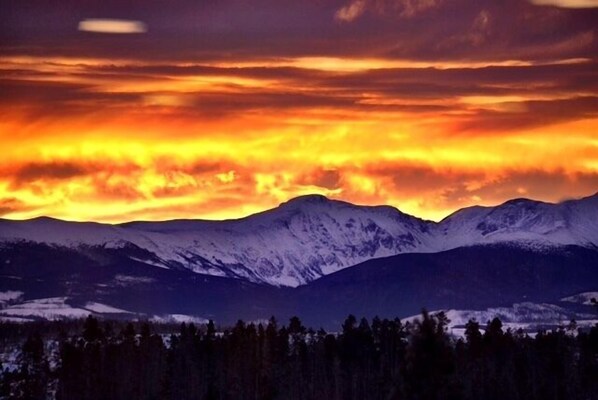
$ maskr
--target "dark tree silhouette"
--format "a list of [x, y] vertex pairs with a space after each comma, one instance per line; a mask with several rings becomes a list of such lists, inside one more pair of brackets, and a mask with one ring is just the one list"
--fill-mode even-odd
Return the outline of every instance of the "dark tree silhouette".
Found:
[[[447, 333], [448, 319], [444, 313], [430, 314], [424, 311], [421, 318], [404, 324], [399, 320], [375, 318], [370, 321], [349, 316], [338, 334], [306, 328], [298, 318], [292, 318], [285, 327], [272, 318], [265, 324], [239, 322], [230, 329], [218, 329], [212, 321], [204, 326], [181, 324], [174, 333], [165, 334], [163, 326], [149, 323], [101, 323], [91, 317], [82, 322], [42, 327], [41, 332], [56, 332], [46, 338], [61, 341], [55, 368], [48, 367], [50, 354], [41, 336], [32, 332], [23, 343], [16, 368], [2, 372], [0, 382], [0, 398], [19, 399], [47, 399], [54, 393], [57, 400], [184, 399], [299, 399], [365, 399], [447, 400], [452, 399], [528, 399], [535, 400], [598, 399], [598, 327], [573, 332], [574, 324], [549, 332], [540, 332], [534, 337], [504, 329], [500, 320], [494, 318], [484, 328], [475, 320], [466, 323], [464, 339], [456, 339]], [[28, 328], [2, 326], [7, 338]]]

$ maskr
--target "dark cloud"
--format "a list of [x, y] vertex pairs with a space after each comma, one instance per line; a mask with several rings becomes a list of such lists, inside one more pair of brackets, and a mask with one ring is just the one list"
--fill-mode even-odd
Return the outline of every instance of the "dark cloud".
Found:
[[562, 170], [550, 171], [533, 170], [529, 171], [507, 171], [493, 179], [488, 179], [482, 184], [474, 188], [468, 188], [464, 185], [456, 185], [443, 191], [443, 199], [447, 205], [454, 207], [470, 203], [472, 196], [477, 196], [486, 204], [496, 204], [509, 199], [523, 197], [546, 200], [555, 202], [571, 198], [578, 198], [595, 192], [598, 185], [598, 173], [568, 173]]
[[[30, 75], [37, 74], [33, 66], [29, 74], [26, 69], [7, 70], [8, 78], [0, 79], [0, 104], [7, 108], [21, 107], [27, 110], [31, 119], [46, 115], [108, 114], [112, 108], [127, 108], [143, 112], [144, 107], [155, 107], [146, 99], [166, 95], [182, 100], [178, 113], [183, 116], [210, 118], [221, 117], [250, 110], [318, 108], [338, 108], [367, 111], [398, 111], [418, 113], [440, 113], [458, 109], [459, 105], [433, 103], [429, 100], [457, 100], [463, 96], [488, 96], [577, 97], [553, 106], [560, 110], [569, 104], [571, 113], [551, 113], [550, 119], [558, 120], [557, 115], [563, 120], [590, 112], [595, 106], [594, 97], [579, 95], [598, 92], [598, 64], [595, 60], [575, 63], [523, 66], [492, 66], [480, 68], [456, 67], [447, 69], [429, 68], [392, 68], [347, 72], [320, 71], [311, 69], [280, 67], [262, 67], [234, 68], [199, 65], [185, 66], [167, 65], [79, 66], [77, 72], [68, 75], [87, 83], [53, 82], [52, 76], [42, 75], [32, 80]], [[518, 115], [484, 111], [479, 113], [479, 119], [504, 119], [510, 121], [495, 124], [497, 128], [516, 126], [518, 117], [523, 117], [522, 126], [535, 121], [539, 124], [545, 119], [535, 117], [552, 105], [536, 101], [526, 104], [527, 115]], [[223, 78], [223, 83], [212, 87], [209, 92], [187, 90], [183, 93], [168, 90], [169, 82], [186, 76], [205, 77], [217, 76]], [[120, 82], [132, 87], [137, 83], [158, 82], [165, 91], [105, 91], [113, 84]], [[246, 87], [235, 84], [235, 78], [266, 79], [284, 81], [277, 88], [261, 87]], [[227, 84], [226, 77], [232, 80]]]
[[155, 198], [164, 198], [181, 197], [189, 195], [195, 193], [199, 190], [197, 186], [188, 184], [187, 185], [171, 186], [167, 186], [158, 188], [152, 191], [152, 196]]
[[[356, 95], [352, 97], [333, 93], [305, 93], [288, 89], [276, 90], [237, 87], [233, 84], [221, 88], [221, 92], [216, 91], [163, 92], [148, 91], [144, 92], [104, 92], [88, 85], [24, 80], [0, 80], [0, 105], [9, 108], [21, 107], [26, 110], [31, 119], [47, 116], [75, 116], [79, 114], [89, 114], [108, 113], [112, 109], [123, 107], [141, 112], [144, 107], [153, 107], [146, 104], [146, 99], [155, 96], [166, 95], [175, 96], [183, 100], [179, 113], [183, 116], [201, 116], [205, 118], [217, 118], [250, 110], [273, 109], [284, 109], [353, 107], [360, 98]], [[230, 89], [235, 89], [231, 94]]]
[[113, 181], [105, 178], [107, 176], [93, 176], [89, 184], [93, 191], [87, 199], [85, 195], [73, 195], [73, 200], [82, 202], [89, 201], [93, 201], [99, 199], [103, 201], [118, 201], [133, 202], [147, 199], [147, 197], [142, 191], [138, 189], [138, 183], [134, 177], [125, 177]]
[[[100, 73], [114, 75], [117, 77], [127, 76], [134, 77], [142, 77], [146, 78], [150, 77], [179, 76], [222, 76], [239, 77], [261, 79], [268, 79], [300, 81], [311, 80], [318, 77], [331, 77], [335, 75], [334, 73], [322, 71], [314, 69], [285, 66], [275, 67], [262, 66], [240, 67], [231, 67], [204, 65], [199, 64], [193, 65], [180, 65], [154, 64], [152, 65], [112, 65], [90, 66], [88, 70], [89, 74]], [[276, 60], [281, 63], [285, 60]]]
[[[363, 12], [349, 23], [335, 22], [335, 15], [351, 1], [329, 0], [298, 2], [287, 0], [257, 0], [250, 2], [238, 0], [182, 0], [175, 6], [159, 0], [139, 2], [65, 0], [59, 7], [51, 0], [32, 0], [25, 2], [4, 2], [0, 38], [3, 54], [35, 54], [41, 56], [56, 55], [189, 61], [288, 57], [300, 55], [373, 56], [418, 59], [546, 59], [590, 56], [597, 53], [596, 32], [597, 9], [579, 10], [536, 6], [525, 0], [481, 0], [477, 1], [463, 0], [444, 1], [436, 0], [356, 0], [364, 4]], [[117, 37], [77, 31], [78, 22], [88, 18], [113, 18], [139, 20], [147, 24], [148, 34]]]
[[574, 64], [517, 66], [493, 66], [478, 68], [457, 67], [448, 69], [426, 68], [405, 68], [372, 70], [341, 75], [333, 78], [318, 80], [317, 85], [330, 86], [349, 90], [374, 92], [388, 95], [420, 97], [448, 97], [468, 95], [502, 95], [516, 93], [538, 93], [551, 94], [555, 93], [598, 90], [598, 62], [583, 62]]
[[598, 62], [589, 60], [585, 62], [562, 64], [545, 64], [520, 66], [456, 67], [443, 69], [433, 68], [382, 68], [344, 73], [305, 68], [289, 67], [220, 67], [201, 65], [178, 66], [161, 64], [140, 66], [132, 65], [88, 67], [86, 73], [81, 76], [99, 79], [108, 76], [112, 79], [122, 80], [173, 77], [198, 76], [212, 76], [280, 80], [303, 85], [307, 87], [335, 89], [358, 92], [371, 91], [392, 95], [433, 96], [459, 95], [481, 93], [496, 94], [527, 90], [537, 93], [540, 84], [546, 92], [568, 90], [598, 90]]
[[[576, 98], [539, 101], [528, 101], [513, 103], [505, 103], [506, 111], [500, 111], [483, 109], [478, 111], [468, 121], [457, 124], [456, 131], [461, 132], [474, 131], [479, 132], [506, 131], [555, 124], [561, 122], [593, 118], [598, 117], [598, 97], [574, 97]], [[515, 111], [508, 111], [511, 107]]]
[[21, 184], [37, 180], [51, 179], [56, 180], [69, 179], [78, 176], [84, 175], [88, 173], [88, 168], [78, 164], [70, 162], [57, 162], [43, 163], [30, 163], [20, 167], [13, 173], [14, 183]]
[[189, 175], [198, 175], [211, 174], [238, 168], [238, 166], [228, 161], [212, 159], [200, 159], [185, 163], [180, 162], [171, 158], [162, 157], [155, 160], [155, 170], [160, 174], [183, 173]]
[[[472, 132], [501, 132], [596, 117], [598, 107], [598, 61], [573, 63], [521, 66], [492, 66], [480, 68], [455, 67], [447, 69], [429, 68], [390, 68], [338, 73], [288, 67], [234, 68], [196, 65], [182, 67], [165, 65], [129, 66], [79, 66], [76, 78], [85, 83], [55, 82], [43, 74], [33, 81], [24, 68], [7, 71], [11, 78], [0, 79], [0, 104], [5, 110], [16, 109], [25, 114], [28, 124], [39, 118], [58, 117], [70, 118], [80, 115], [94, 115], [99, 121], [111, 118], [123, 111], [141, 116], [151, 115], [163, 105], [146, 100], [166, 96], [181, 104], [169, 105], [171, 118], [204, 119], [225, 118], [252, 113], [310, 109], [362, 112], [399, 112], [450, 116], [451, 112], [468, 110], [467, 118], [462, 116], [449, 126], [454, 133], [468, 134]], [[109, 91], [111, 85], [121, 83], [134, 86], [134, 82], [158, 82], [168, 90], [167, 80], [203, 73], [207, 76], [230, 77], [232, 82], [213, 87], [208, 91], [131, 91]], [[467, 96], [521, 96], [521, 101], [495, 99], [500, 105], [463, 104], [460, 99]], [[273, 87], [246, 87], [233, 84], [238, 77], [257, 79], [280, 79], [286, 83]], [[546, 100], [527, 100], [526, 96], [533, 98], [546, 98]]]
[[309, 173], [301, 175], [296, 180], [297, 185], [311, 185], [316, 186], [330, 190], [334, 190], [341, 187], [342, 177], [341, 171], [334, 169], [315, 169]]
[[349, 0], [343, 7], [339, 8], [335, 14], [335, 18], [342, 22], [352, 22], [359, 19], [365, 15], [372, 14], [379, 17], [387, 16], [389, 15], [401, 19], [411, 18], [434, 9], [442, 7], [445, 0]]
[[14, 212], [25, 211], [32, 209], [30, 206], [16, 198], [12, 197], [8, 198], [4, 198], [0, 199], [0, 217]]
[[372, 164], [355, 171], [343, 171], [348, 174], [358, 172], [374, 178], [391, 192], [396, 193], [398, 198], [419, 198], [421, 206], [432, 209], [456, 209], [475, 204], [493, 205], [514, 198], [525, 197], [556, 202], [571, 198], [577, 198], [595, 193], [598, 186], [598, 172], [570, 172], [560, 169], [549, 171], [540, 169], [534, 170], [506, 170], [499, 172], [472, 171], [437, 169], [423, 165], [415, 165], [395, 163], [380, 165]]
[[267, 109], [275, 110], [278, 109], [319, 108], [344, 107], [351, 107], [355, 102], [355, 98], [338, 97], [325, 94], [322, 95], [288, 91], [288, 92], [261, 91], [256, 92], [249, 91], [241, 93], [203, 93], [195, 95], [193, 101], [193, 108], [202, 114], [217, 115], [220, 113], [227, 114], [238, 111], [250, 110]]
[[49, 117], [72, 117], [87, 114], [99, 114], [106, 113], [115, 108], [141, 104], [144, 98], [138, 93], [104, 93], [95, 91], [93, 86], [85, 84], [58, 82], [47, 80], [13, 79], [0, 79], [0, 106], [4, 110], [18, 109], [27, 115], [27, 121], [32, 122], [38, 119]]
[[2, 179], [8, 181], [12, 189], [26, 187], [33, 191], [37, 190], [44, 192], [43, 183], [47, 182], [66, 181], [77, 178], [92, 178], [98, 185], [102, 184], [106, 188], [111, 184], [107, 182], [114, 176], [119, 176], [132, 175], [140, 171], [140, 167], [132, 162], [125, 163], [115, 160], [109, 160], [79, 161], [70, 159], [69, 161], [62, 161], [28, 162], [16, 165], [5, 165], [0, 168], [0, 175]]
[[422, 165], [397, 162], [392, 163], [388, 163], [373, 164], [364, 166], [359, 172], [372, 177], [391, 186], [387, 188], [407, 198], [424, 194], [431, 194], [449, 188], [467, 186], [471, 183], [477, 182], [483, 180], [485, 176], [484, 172], [472, 172], [459, 170], [443, 169], [436, 169], [426, 165]]

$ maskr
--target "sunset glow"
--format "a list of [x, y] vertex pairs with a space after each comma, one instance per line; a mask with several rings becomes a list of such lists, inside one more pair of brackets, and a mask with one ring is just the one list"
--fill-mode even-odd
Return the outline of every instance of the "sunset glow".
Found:
[[[94, 29], [79, 29], [79, 24], [99, 9], [73, 3], [60, 12], [41, 0], [37, 26], [31, 25], [28, 8], [18, 2], [9, 3], [0, 34], [0, 217], [22, 219], [45, 215], [72, 220], [119, 221], [185, 218], [236, 218], [267, 209], [298, 195], [316, 193], [360, 204], [388, 204], [422, 218], [438, 220], [457, 209], [475, 204], [496, 204], [513, 197], [528, 197], [551, 202], [598, 192], [598, 13], [581, 1], [558, 7], [513, 0], [503, 7], [489, 2], [439, 1], [426, 1], [427, 6], [407, 9], [404, 2], [373, 2], [321, 1], [302, 4], [283, 1], [185, 3], [171, 10], [165, 3], [149, 2], [146, 8], [131, 9], [117, 2], [105, 2], [101, 5], [134, 25], [101, 25], [139, 30], [137, 35], [110, 35]], [[446, 15], [457, 7], [463, 7], [460, 17]], [[164, 12], [177, 26], [162, 23]]]

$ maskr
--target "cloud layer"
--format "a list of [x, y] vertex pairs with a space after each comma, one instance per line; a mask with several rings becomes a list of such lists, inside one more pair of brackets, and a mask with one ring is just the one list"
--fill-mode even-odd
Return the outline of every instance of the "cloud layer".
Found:
[[[0, 43], [0, 131], [4, 157], [0, 160], [0, 217], [25, 218], [41, 215], [107, 221], [200, 217], [229, 218], [259, 211], [301, 194], [317, 193], [365, 204], [391, 204], [421, 217], [439, 219], [456, 209], [473, 204], [494, 204], [513, 197], [532, 197], [552, 201], [594, 193], [598, 188], [598, 26], [598, 10], [574, 1], [557, 1], [548, 5], [523, 1], [366, 0], [297, 2], [274, 0], [181, 1], [178, 7], [167, 7], [164, 2], [66, 1], [59, 9], [49, 0], [3, 3]], [[143, 34], [113, 35], [78, 28], [80, 21], [136, 21], [149, 29]]]

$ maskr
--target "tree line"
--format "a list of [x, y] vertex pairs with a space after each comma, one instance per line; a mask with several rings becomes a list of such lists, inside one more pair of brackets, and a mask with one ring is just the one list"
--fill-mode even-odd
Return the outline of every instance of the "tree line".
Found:
[[358, 319], [349, 315], [338, 334], [307, 329], [296, 316], [283, 326], [274, 319], [262, 324], [238, 322], [235, 326], [219, 333], [212, 322], [200, 327], [190, 324], [181, 324], [178, 332], [170, 335], [158, 334], [159, 328], [152, 323], [115, 325], [111, 322], [101, 322], [91, 316], [86, 319], [80, 332], [60, 333], [56, 358], [53, 363], [41, 334], [30, 334], [22, 346], [16, 368], [2, 372], [0, 383], [0, 398], [13, 399], [103, 400], [136, 399], [236, 399], [324, 399], [341, 400], [394, 399], [430, 400], [457, 399], [517, 400], [598, 399], [598, 326], [574, 334], [575, 326], [539, 332], [533, 338], [522, 331], [505, 330], [499, 318], [492, 320], [483, 328], [473, 319], [466, 325], [464, 338], [456, 339], [447, 333], [448, 321], [444, 313], [430, 314], [424, 311], [420, 319], [404, 324], [398, 319]]

